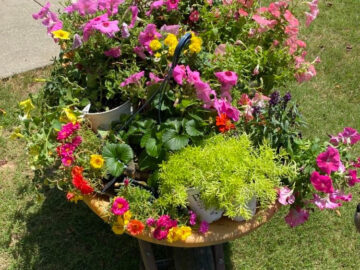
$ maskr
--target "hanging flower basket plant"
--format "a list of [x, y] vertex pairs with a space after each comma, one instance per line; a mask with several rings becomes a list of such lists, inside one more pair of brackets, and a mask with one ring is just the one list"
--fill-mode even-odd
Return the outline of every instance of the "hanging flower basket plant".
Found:
[[[292, 205], [285, 221], [293, 228], [309, 219], [309, 208], [334, 209], [352, 199], [347, 189], [360, 181], [357, 176], [360, 160], [351, 156], [350, 148], [360, 140], [360, 133], [349, 127], [326, 142], [302, 138], [300, 129], [304, 122], [290, 93], [282, 94], [274, 89], [283, 89], [293, 80], [303, 83], [316, 75], [315, 64], [320, 62], [319, 57], [310, 62], [306, 58], [306, 43], [299, 38], [299, 27], [305, 23], [307, 27], [318, 15], [318, 1], [307, 2], [305, 15], [289, 1], [272, 2], [266, 7], [253, 0], [190, 0], [131, 1], [125, 0], [79, 0], [66, 3], [66, 8], [58, 15], [51, 11], [49, 2], [33, 17], [45, 24], [48, 33], [61, 48], [60, 56], [55, 59], [51, 74], [42, 90], [20, 104], [23, 122], [22, 130], [33, 169], [40, 175], [41, 183], [64, 190], [68, 201], [75, 202], [83, 199], [94, 212], [109, 223], [115, 234], [127, 233], [144, 240], [175, 246], [194, 246], [209, 245], [234, 239], [248, 233], [269, 220], [281, 205]], [[96, 120], [93, 116], [102, 112], [113, 116]], [[121, 104], [127, 108], [112, 114]]]

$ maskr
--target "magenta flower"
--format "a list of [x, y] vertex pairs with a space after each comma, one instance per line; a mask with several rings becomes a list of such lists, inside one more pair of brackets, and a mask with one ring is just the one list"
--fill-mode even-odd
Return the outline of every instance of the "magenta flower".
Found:
[[188, 83], [193, 85], [194, 84], [201, 81], [200, 74], [198, 71], [192, 71], [189, 66], [186, 66], [187, 80]]
[[314, 65], [309, 65], [308, 69], [306, 71], [298, 73], [295, 74], [295, 78], [297, 79], [298, 83], [300, 83], [308, 81], [312, 79], [312, 78], [316, 76], [316, 71]]
[[92, 19], [86, 23], [83, 29], [83, 40], [86, 42], [90, 37], [94, 29], [94, 25], [100, 24], [103, 22], [108, 22], [108, 14], [105, 14], [101, 15]]
[[357, 183], [360, 183], [360, 178], [357, 178], [357, 171], [355, 170], [348, 170], [348, 177], [349, 181], [348, 182], [349, 186], [353, 186]]
[[150, 72], [149, 75], [150, 81], [146, 82], [146, 84], [147, 86], [159, 83], [160, 82], [164, 80], [162, 79], [154, 74], [155, 73]]
[[74, 137], [72, 141], [72, 145], [76, 148], [77, 147], [82, 143], [82, 138], [81, 136], [77, 136], [75, 137]]
[[61, 159], [63, 166], [68, 167], [72, 165], [74, 160], [74, 158], [72, 156], [68, 155], [69, 156], [65, 156]]
[[98, 9], [98, 5], [97, 1], [85, 0], [78, 0], [75, 7], [76, 7], [80, 15], [84, 16], [88, 14], [95, 14]]
[[346, 127], [342, 133], [339, 133], [340, 138], [341, 137], [344, 144], [349, 144], [353, 145], [360, 141], [360, 134], [354, 129], [350, 127]]
[[83, 43], [82, 40], [81, 36], [77, 34], [75, 34], [73, 38], [72, 50], [74, 50], [80, 47], [81, 47], [82, 43]]
[[169, 215], [162, 215], [164, 216], [160, 216], [156, 223], [156, 227], [153, 233], [154, 238], [159, 239], [157, 240], [162, 240], [166, 238], [168, 234], [170, 228], [175, 227], [177, 226], [177, 222], [176, 220], [172, 220]]
[[118, 13], [118, 6], [123, 3], [124, 3], [125, 0], [98, 0], [99, 4], [99, 9], [102, 10], [107, 10], [110, 15], [114, 15]]
[[200, 11], [195, 10], [193, 11], [192, 11], [189, 17], [189, 20], [195, 23], [199, 20], [200, 13], [198, 12]]
[[76, 146], [71, 143], [67, 143], [62, 145], [61, 144], [60, 150], [61, 156], [64, 157], [71, 156], [76, 148]]
[[114, 37], [116, 32], [120, 31], [119, 27], [118, 26], [118, 21], [116, 20], [112, 21], [104, 21], [93, 25], [93, 29], [95, 29], [99, 31], [104, 34], [105, 34], [109, 37]]
[[166, 239], [169, 231], [169, 229], [167, 229], [160, 227], [156, 227], [154, 231], [153, 232], [153, 237], [158, 240], [162, 240]]
[[106, 51], [104, 51], [104, 54], [109, 57], [115, 58], [119, 58], [121, 55], [121, 51], [120, 47], [114, 47], [116, 48], [112, 48]]
[[293, 190], [291, 190], [287, 187], [282, 187], [282, 188], [278, 190], [278, 197], [279, 195], [278, 201], [283, 205], [290, 205], [294, 203], [295, 201], [295, 196], [293, 194]]
[[186, 70], [184, 65], [178, 65], [174, 68], [173, 73], [173, 77], [177, 84], [182, 85], [183, 85], [183, 80], [186, 79]]
[[196, 213], [190, 210], [189, 213], [189, 224], [192, 226], [196, 225], [196, 221], [197, 217]]
[[79, 129], [80, 128], [80, 124], [78, 123], [74, 124], [70, 122], [70, 123], [64, 125], [60, 131], [59, 131], [57, 136], [57, 140], [64, 140], [73, 134], [73, 132]]
[[340, 157], [339, 153], [337, 149], [332, 147], [328, 147], [328, 149], [324, 152], [319, 154], [316, 160], [318, 167], [325, 173], [330, 175], [332, 171], [333, 172], [338, 171], [341, 163]]
[[330, 200], [334, 201], [339, 200], [345, 201], [348, 202], [352, 200], [352, 194], [350, 193], [346, 195], [342, 190], [335, 190], [333, 193], [329, 194]]
[[225, 113], [227, 117], [231, 119], [235, 122], [236, 122], [239, 120], [240, 112], [237, 108], [233, 107], [227, 100], [223, 99], [215, 99], [214, 102], [214, 107], [217, 111], [219, 116], [220, 115], [224, 113]]
[[50, 4], [49, 2], [45, 2], [47, 3], [42, 7], [38, 13], [32, 14], [32, 16], [35, 20], [42, 19], [46, 17], [50, 9]]
[[222, 85], [228, 85], [235, 86], [237, 83], [238, 77], [236, 73], [232, 71], [225, 71], [223, 72], [216, 72], [215, 75], [219, 81]]
[[311, 176], [310, 179], [311, 182], [315, 189], [318, 191], [326, 193], [330, 193], [334, 192], [334, 188], [332, 183], [332, 179], [328, 176], [325, 176], [321, 175], [316, 171], [314, 171]]
[[332, 200], [328, 194], [325, 198], [321, 198], [318, 194], [313, 194], [313, 200], [310, 200], [310, 202], [314, 203], [320, 210], [327, 209], [334, 209], [339, 207], [343, 204], [336, 202], [336, 200]]
[[133, 28], [135, 25], [137, 18], [137, 16], [139, 12], [138, 8], [135, 4], [134, 6], [132, 6], [129, 8], [132, 14], [132, 17], [131, 22], [129, 26], [129, 28]]
[[151, 227], [155, 226], [156, 222], [157, 221], [153, 218], [148, 218], [146, 222], [147, 226]]
[[135, 53], [136, 54], [142, 59], [146, 59], [146, 56], [144, 52], [144, 50], [145, 52], [144, 47], [136, 46], [137, 47], [133, 47], [135, 48], [133, 49]]
[[152, 54], [152, 51], [149, 46], [150, 42], [154, 39], [158, 39], [162, 37], [162, 35], [161, 34], [157, 32], [156, 25], [154, 24], [148, 24], [143, 32], [140, 32], [138, 39], [139, 39], [139, 43], [151, 54]]
[[127, 211], [129, 210], [129, 205], [126, 199], [125, 199], [121, 197], [117, 197], [114, 201], [111, 209], [113, 214], [116, 215], [122, 215]]
[[129, 26], [125, 23], [123, 23], [121, 27], [121, 34], [122, 38], [126, 38], [125, 39], [129, 37], [130, 37]]
[[125, 81], [120, 84], [120, 87], [124, 87], [130, 84], [134, 84], [139, 83], [140, 79], [144, 76], [144, 71], [142, 71], [137, 73], [136, 73], [127, 78]]
[[257, 14], [254, 14], [252, 17], [253, 20], [258, 23], [261, 27], [265, 27], [272, 28], [278, 23], [277, 20], [269, 20]]
[[194, 86], [196, 90], [197, 98], [203, 101], [204, 103], [204, 107], [208, 109], [209, 109], [215, 105], [213, 103], [216, 97], [216, 92], [213, 90], [211, 88], [209, 84], [200, 80], [194, 83]]
[[309, 212], [306, 210], [299, 207], [295, 208], [291, 208], [288, 214], [285, 218], [286, 223], [291, 227], [295, 227], [302, 224], [307, 221], [309, 216]]
[[178, 4], [180, 0], [167, 0], [165, 3], [165, 4], [167, 7], [167, 11], [177, 10], [178, 8]]
[[205, 221], [202, 221], [200, 225], [199, 232], [202, 234], [206, 234], [204, 233], [208, 232], [209, 228], [209, 224]]

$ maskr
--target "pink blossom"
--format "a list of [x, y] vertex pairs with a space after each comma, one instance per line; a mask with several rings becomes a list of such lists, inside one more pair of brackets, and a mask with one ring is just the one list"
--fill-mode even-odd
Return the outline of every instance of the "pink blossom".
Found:
[[290, 205], [294, 203], [295, 201], [295, 196], [293, 194], [293, 190], [291, 190], [287, 187], [283, 187], [278, 190], [278, 197], [279, 195], [278, 201], [283, 205]]
[[246, 106], [252, 106], [252, 102], [248, 95], [244, 93], [241, 96], [240, 100], [238, 102], [239, 105]]
[[81, 47], [81, 46], [83, 42], [81, 36], [77, 34], [75, 34], [73, 38], [72, 50], [74, 50], [80, 47]]
[[244, 7], [249, 8], [251, 8], [253, 4], [254, 0], [237, 0], [237, 2], [241, 3]]
[[258, 65], [254, 68], [253, 73], [254, 77], [255, 76], [259, 74], [259, 65]]
[[306, 221], [307, 221], [309, 216], [309, 212], [306, 210], [299, 207], [295, 208], [291, 208], [288, 214], [285, 218], [286, 223], [291, 227], [295, 227], [302, 224]]
[[356, 160], [352, 162], [352, 166], [356, 168], [360, 168], [360, 156], [357, 160], [356, 162]]
[[309, 81], [311, 79], [315, 76], [316, 76], [316, 71], [314, 65], [310, 65], [307, 70], [303, 72], [299, 72], [295, 74], [295, 77], [299, 83], [306, 82], [304, 81]]
[[275, 47], [279, 45], [279, 41], [278, 40], [274, 40], [273, 43], [273, 44]]
[[68, 167], [72, 165], [74, 160], [74, 158], [70, 155], [66, 155], [68, 156], [65, 156], [61, 159], [63, 166]]
[[224, 6], [225, 5], [231, 5], [232, 4], [232, 0], [222, 0]]
[[329, 195], [328, 194], [325, 198], [321, 198], [318, 194], [313, 194], [313, 200], [310, 200], [310, 202], [314, 203], [320, 210], [327, 209], [334, 209], [339, 207], [343, 204], [336, 202], [336, 200], [331, 200]]
[[328, 147], [326, 151], [322, 153], [319, 154], [316, 160], [318, 166], [324, 173], [329, 174], [332, 172], [335, 172], [339, 170], [340, 164], [341, 162], [339, 153], [337, 149], [332, 147]]
[[71, 143], [67, 143], [62, 145], [61, 145], [60, 149], [60, 153], [62, 157], [72, 156], [73, 153], [76, 148], [77, 147], [73, 144]]
[[195, 10], [193, 11], [192, 11], [189, 17], [189, 20], [195, 23], [199, 20], [199, 15], [200, 15], [199, 11]]
[[120, 87], [124, 87], [130, 84], [134, 84], [139, 83], [140, 80], [143, 76], [144, 78], [144, 73], [146, 72], [142, 71], [134, 74], [133, 74], [126, 79], [125, 81], [120, 84]]
[[89, 38], [91, 36], [92, 32], [94, 29], [94, 25], [95, 25], [99, 24], [103, 22], [107, 22], [109, 20], [107, 14], [103, 14], [103, 15], [98, 16], [92, 19], [86, 23], [83, 29], [83, 40], [86, 42]]
[[345, 144], [349, 144], [350, 143], [352, 145], [356, 144], [359, 140], [360, 142], [360, 135], [357, 130], [354, 129], [350, 127], [345, 127], [342, 133], [339, 133], [339, 137], [341, 138], [343, 143]]
[[111, 210], [114, 215], [122, 215], [129, 210], [129, 205], [128, 201], [124, 198], [120, 197], [116, 197], [114, 201]]
[[150, 10], [146, 12], [146, 16], [150, 16], [150, 15], [154, 9], [158, 9], [162, 6], [164, 5], [164, 1], [162, 0], [158, 0], [160, 1], [155, 1], [151, 3], [150, 8]]
[[236, 122], [239, 120], [240, 112], [237, 108], [233, 107], [227, 100], [223, 99], [215, 99], [214, 102], [214, 107], [217, 111], [219, 116], [220, 115], [224, 113], [225, 113], [227, 117], [231, 119], [235, 122]]
[[149, 75], [150, 81], [149, 81], [145, 84], [149, 86], [155, 84], [156, 84], [164, 80], [162, 79], [154, 74], [155, 73], [150, 72]]
[[254, 97], [252, 98], [251, 102], [252, 106], [257, 106], [261, 108], [265, 107], [265, 102], [266, 102], [270, 100], [270, 98], [258, 92], [256, 92]]
[[186, 70], [184, 65], [178, 65], [174, 68], [173, 73], [173, 77], [177, 84], [182, 85], [183, 85], [183, 80], [186, 79]]
[[225, 55], [226, 51], [226, 44], [219, 44], [221, 45], [217, 46], [214, 52], [215, 55], [217, 56], [221, 56]]
[[153, 232], [153, 237], [158, 240], [162, 240], [166, 239], [169, 232], [169, 229], [164, 228], [160, 227], [156, 227], [154, 231]]
[[288, 21], [289, 24], [294, 27], [298, 27], [299, 26], [299, 22], [297, 18], [289, 11], [291, 10], [286, 10], [284, 14], [284, 18]]
[[148, 218], [146, 221], [147, 226], [151, 227], [155, 226], [156, 222], [157, 221], [153, 218]]
[[187, 82], [190, 84], [196, 84], [194, 83], [199, 82], [201, 81], [200, 74], [198, 71], [192, 71], [189, 66], [186, 66], [187, 78]]
[[216, 72], [215, 75], [221, 84], [222, 85], [221, 89], [222, 93], [221, 96], [228, 99], [228, 101], [231, 101], [232, 99], [230, 92], [231, 88], [237, 84], [238, 77], [236, 73], [232, 71], [226, 71], [222, 72]]
[[135, 48], [133, 49], [136, 54], [142, 59], [146, 59], [146, 56], [144, 52], [144, 47], [136, 46], [137, 47], [133, 47]]
[[209, 229], [209, 225], [206, 221], [202, 221], [200, 225], [199, 232], [199, 233], [204, 234], [206, 234], [207, 233]]
[[248, 11], [247, 13], [244, 9], [240, 8], [238, 11], [239, 15], [244, 17], [248, 16]]
[[196, 213], [190, 210], [189, 213], [189, 224], [192, 226], [196, 225], [196, 221], [197, 217]]
[[77, 147], [82, 143], [82, 138], [81, 136], [77, 136], [75, 137], [74, 137], [72, 141], [72, 145], [76, 148]]
[[178, 8], [178, 4], [180, 0], [167, 0], [165, 3], [165, 4], [167, 7], [167, 11], [177, 10]]
[[168, 25], [164, 24], [160, 29], [160, 31], [168, 33], [171, 33], [175, 35], [178, 35], [180, 27], [180, 25]]
[[264, 27], [267, 26], [265, 27], [273, 28], [278, 22], [275, 20], [270, 20], [266, 19], [263, 17], [257, 14], [254, 14], [252, 17], [252, 19], [260, 25]]
[[308, 2], [308, 4], [310, 8], [310, 12], [305, 12], [306, 18], [306, 26], [309, 27], [313, 20], [314, 21], [316, 19], [319, 13], [318, 2], [318, 0], [313, 0], [312, 2]]
[[119, 58], [121, 55], [121, 51], [120, 47], [114, 47], [116, 48], [112, 48], [104, 52], [105, 55], [109, 57], [115, 58]]
[[137, 18], [137, 16], [139, 12], [138, 8], [135, 4], [134, 6], [132, 6], [129, 8], [132, 14], [132, 17], [131, 22], [129, 26], [129, 28], [133, 28], [135, 25]]
[[306, 48], [306, 46], [307, 46], [305, 42], [301, 40], [297, 40], [296, 42], [299, 47], [302, 48]]
[[157, 32], [156, 25], [154, 24], [148, 24], [145, 29], [144, 31], [140, 32], [139, 37], [139, 43], [143, 46], [144, 46], [147, 51], [152, 54], [152, 52], [149, 46], [150, 42], [154, 39], [157, 39], [162, 37], [162, 35], [161, 34]]
[[46, 17], [50, 9], [50, 2], [46, 2], [46, 4], [42, 7], [38, 13], [32, 14], [32, 16], [35, 20], [42, 19]]
[[99, 6], [102, 6], [103, 11], [105, 9], [106, 9], [110, 15], [114, 15], [118, 13], [118, 6], [126, 1], [124, 0], [99, 0]]
[[348, 177], [349, 181], [348, 182], [349, 186], [353, 186], [357, 183], [360, 183], [360, 178], [357, 178], [357, 171], [355, 170], [348, 170]]
[[341, 190], [335, 190], [333, 193], [329, 194], [330, 200], [334, 201], [339, 200], [345, 201], [348, 202], [352, 200], [352, 195], [351, 193], [347, 194], [346, 194]]
[[330, 193], [334, 192], [334, 188], [332, 183], [332, 179], [328, 176], [325, 176], [321, 175], [316, 171], [314, 171], [311, 176], [310, 179], [311, 182], [315, 189], [318, 191], [326, 193]]
[[61, 130], [59, 131], [57, 136], [57, 140], [64, 140], [66, 139], [73, 134], [73, 132], [79, 129], [80, 128], [80, 124], [78, 123], [74, 124], [71, 122], [62, 126]]
[[99, 31], [104, 34], [105, 34], [109, 37], [114, 37], [116, 32], [120, 31], [119, 27], [118, 26], [118, 21], [116, 20], [112, 21], [104, 21], [93, 25], [93, 29], [95, 29]]
[[78, 0], [77, 5], [76, 4], [79, 14], [83, 16], [84, 16], [88, 14], [95, 14], [98, 9], [98, 5], [97, 1], [89, 0]]
[[200, 80], [194, 82], [194, 86], [196, 90], [197, 98], [201, 100], [205, 103], [204, 106], [204, 107], [208, 109], [212, 107], [213, 105], [214, 98], [216, 97], [216, 92], [213, 90], [211, 88], [209, 84]]
[[274, 3], [271, 3], [268, 8], [268, 10], [274, 17], [279, 18], [280, 18], [281, 13], [278, 6]]

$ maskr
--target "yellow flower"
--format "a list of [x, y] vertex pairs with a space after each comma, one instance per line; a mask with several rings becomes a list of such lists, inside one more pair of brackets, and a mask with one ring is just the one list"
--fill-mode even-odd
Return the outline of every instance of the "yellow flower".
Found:
[[170, 243], [180, 240], [179, 229], [178, 227], [172, 227], [169, 231], [167, 237], [167, 241]]
[[[126, 226], [128, 224], [132, 216], [132, 214], [130, 210], [128, 210], [128, 211], [124, 213], [123, 218], [123, 222]], [[118, 216], [119, 219], [121, 216]]]
[[155, 58], [160, 58], [161, 56], [162, 55], [158, 52], [154, 54]]
[[61, 116], [59, 120], [62, 122], [72, 122], [74, 125], [77, 121], [77, 117], [73, 112], [72, 110], [68, 108], [64, 108]]
[[116, 234], [120, 235], [124, 233], [125, 229], [124, 224], [121, 224], [117, 222], [115, 222], [112, 227], [112, 231]]
[[149, 45], [150, 49], [155, 52], [156, 51], [161, 49], [162, 47], [161, 41], [160, 43], [157, 39], [155, 39], [151, 41]]
[[191, 44], [189, 46], [189, 50], [193, 53], [199, 53], [201, 50], [202, 43], [202, 39], [201, 38], [196, 36], [193, 32], [192, 35], [191, 40]]
[[23, 138], [25, 136], [21, 134], [21, 131], [19, 127], [17, 127], [17, 129], [16, 127], [10, 136], [10, 139], [14, 140], [19, 138]]
[[178, 43], [177, 37], [173, 34], [168, 34], [164, 41], [164, 44], [170, 47], [173, 46], [175, 46], [176, 47]]
[[24, 112], [25, 114], [23, 118], [26, 119], [30, 118], [30, 113], [34, 108], [35, 110], [35, 107], [32, 102], [31, 99], [26, 99], [28, 100], [25, 100], [19, 103], [19, 105]]
[[70, 201], [76, 203], [76, 205], [79, 200], [83, 200], [83, 196], [79, 195], [75, 195], [74, 197], [70, 199]]
[[90, 156], [90, 164], [94, 169], [98, 169], [102, 168], [104, 164], [104, 160], [101, 155], [94, 154]]
[[64, 40], [68, 40], [69, 38], [70, 33], [61, 29], [57, 30], [52, 32], [52, 33], [55, 39], [56, 38]]
[[192, 233], [192, 229], [188, 226], [181, 226], [180, 228], [179, 226], [178, 233], [177, 231], [179, 238], [183, 241], [185, 241]]

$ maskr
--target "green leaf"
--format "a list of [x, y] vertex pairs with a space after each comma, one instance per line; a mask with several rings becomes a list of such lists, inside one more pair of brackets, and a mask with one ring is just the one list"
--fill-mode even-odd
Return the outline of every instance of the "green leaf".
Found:
[[165, 144], [165, 148], [166, 147], [171, 150], [176, 151], [174, 150], [179, 150], [183, 148], [189, 143], [189, 139], [188, 136], [184, 135], [177, 134], [176, 131], [172, 130], [167, 130], [163, 135], [162, 139]]
[[189, 120], [191, 121], [187, 121], [185, 125], [185, 129], [187, 134], [191, 136], [202, 136], [204, 135], [203, 132], [199, 131], [196, 127], [196, 123], [195, 120]]
[[145, 146], [147, 154], [155, 158], [159, 157], [158, 156], [158, 148], [156, 143], [156, 139], [152, 138], [149, 138], [146, 143], [146, 146]]
[[115, 177], [119, 177], [123, 172], [126, 166], [120, 161], [113, 158], [108, 158], [110, 159], [106, 159], [106, 163], [107, 169], [110, 174]]
[[130, 146], [126, 144], [109, 144], [104, 147], [102, 155], [106, 161], [106, 165], [109, 173], [114, 176], [117, 177], [121, 175], [125, 168], [127, 163], [131, 160], [133, 159], [133, 152]]
[[147, 142], [151, 137], [151, 134], [149, 133], [147, 133], [143, 135], [140, 142], [140, 146], [143, 148], [146, 146]]

